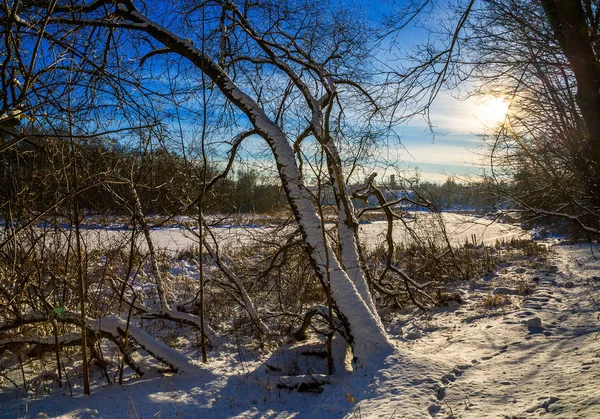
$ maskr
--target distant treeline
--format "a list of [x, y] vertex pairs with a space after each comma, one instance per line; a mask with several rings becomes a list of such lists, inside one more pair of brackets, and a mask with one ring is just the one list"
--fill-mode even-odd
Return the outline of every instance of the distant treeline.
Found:
[[[15, 219], [27, 219], [33, 214], [48, 211], [48, 215], [66, 215], [73, 200], [77, 199], [80, 211], [90, 214], [104, 214], [129, 215], [132, 201], [131, 184], [135, 185], [141, 206], [146, 214], [172, 214], [197, 213], [199, 207], [194, 203], [202, 193], [204, 178], [211, 179], [217, 172], [218, 167], [209, 163], [204, 171], [202, 159], [190, 159], [169, 151], [162, 147], [129, 147], [115, 144], [102, 140], [72, 140], [68, 138], [33, 136], [26, 141], [22, 141], [0, 154], [0, 181], [1, 217], [6, 220]], [[273, 212], [285, 206], [279, 184], [251, 169], [232, 171], [203, 197], [203, 210], [210, 212]]]
[[444, 184], [439, 184], [424, 182], [413, 185], [412, 188], [416, 195], [424, 198], [429, 201], [436, 207], [441, 210], [463, 210], [486, 211], [499, 208], [503, 206], [497, 195], [493, 193], [492, 185], [485, 182], [462, 183], [456, 182], [453, 177], [448, 177]]
[[[198, 198], [202, 193], [204, 181], [212, 179], [223, 168], [209, 162], [205, 170], [201, 158], [193, 158], [169, 151], [164, 146], [127, 146], [99, 139], [73, 139], [69, 137], [33, 135], [26, 141], [22, 141], [0, 153], [0, 171], [1, 217], [6, 220], [25, 220], [44, 211], [49, 215], [69, 215], [72, 202], [76, 199], [81, 212], [88, 214], [129, 215], [134, 201], [131, 188], [133, 184], [145, 214], [180, 215], [192, 215], [198, 212]], [[227, 213], [240, 212], [269, 213], [286, 208], [286, 200], [277, 179], [247, 167], [234, 169], [208, 192], [204, 194], [202, 210], [208, 213]], [[420, 202], [431, 202], [438, 210], [488, 210], [498, 206], [497, 198], [484, 183], [461, 184], [450, 177], [442, 184], [423, 182], [404, 188], [397, 184], [381, 184], [389, 201], [401, 196], [409, 196]], [[332, 193], [326, 186], [325, 205], [335, 202]], [[378, 205], [369, 201], [368, 205]]]
[[[379, 186], [388, 202], [400, 201], [397, 205], [409, 210], [420, 211], [424, 210], [447, 211], [469, 211], [486, 212], [501, 209], [506, 209], [507, 205], [504, 200], [499, 199], [491, 183], [484, 180], [476, 182], [466, 183], [456, 182], [454, 178], [450, 177], [442, 184], [427, 182], [388, 182]], [[360, 207], [374, 207], [378, 205], [378, 200], [371, 196], [368, 201], [356, 203]]]

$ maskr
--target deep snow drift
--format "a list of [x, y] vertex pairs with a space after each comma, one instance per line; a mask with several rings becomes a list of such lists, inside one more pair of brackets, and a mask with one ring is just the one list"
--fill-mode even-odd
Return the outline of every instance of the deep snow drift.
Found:
[[[158, 375], [140, 378], [129, 377], [123, 385], [108, 385], [96, 375], [91, 396], [81, 396], [81, 386], [75, 377], [70, 378], [75, 397], [71, 398], [67, 389], [49, 388], [49, 394], [23, 395], [5, 378], [0, 384], [0, 418], [29, 417], [177, 418], [200, 417], [351, 417], [418, 418], [437, 417], [486, 418], [539, 417], [600, 418], [600, 322], [599, 317], [600, 263], [587, 245], [556, 245], [547, 258], [510, 260], [491, 276], [455, 286], [465, 303], [459, 306], [438, 308], [427, 314], [405, 313], [386, 319], [385, 323], [398, 349], [395, 354], [353, 374], [341, 374], [333, 378], [322, 394], [291, 392], [277, 388], [278, 379], [265, 373], [270, 353], [241, 353], [233, 342], [225, 343], [210, 354], [210, 363], [196, 376]], [[289, 349], [293, 363], [319, 362], [306, 359]], [[182, 336], [181, 341], [193, 341], [192, 337]]]

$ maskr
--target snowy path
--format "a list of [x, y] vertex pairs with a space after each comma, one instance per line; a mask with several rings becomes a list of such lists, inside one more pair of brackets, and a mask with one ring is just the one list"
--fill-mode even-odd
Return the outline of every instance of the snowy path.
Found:
[[[447, 373], [440, 377], [445, 384], [445, 399], [430, 408], [433, 417], [447, 417], [451, 412], [458, 418], [522, 418], [537, 417], [600, 418], [600, 323], [598, 316], [600, 307], [596, 306], [590, 296], [598, 298], [600, 287], [600, 263], [592, 259], [589, 248], [582, 246], [555, 246], [555, 253], [548, 261], [549, 265], [540, 268], [526, 261], [520, 266], [510, 266], [487, 282], [481, 280], [470, 294], [465, 293], [468, 303], [457, 310], [449, 310], [412, 321], [406, 328], [416, 339], [407, 339], [404, 344], [416, 353], [427, 354], [431, 359], [447, 364]], [[509, 288], [521, 281], [530, 281], [537, 284], [532, 295], [526, 297], [512, 296], [513, 304], [482, 314], [479, 307], [482, 296], [500, 286]], [[542, 328], [527, 328], [526, 321], [536, 317], [542, 320]]]

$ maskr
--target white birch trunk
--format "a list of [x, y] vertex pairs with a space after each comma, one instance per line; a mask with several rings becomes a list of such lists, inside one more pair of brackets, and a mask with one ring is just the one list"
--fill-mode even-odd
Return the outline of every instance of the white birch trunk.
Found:
[[[111, 316], [97, 319], [85, 318], [85, 325], [98, 336], [109, 336], [116, 340], [123, 338], [126, 334], [142, 348], [152, 356], [170, 367], [177, 372], [197, 375], [203, 373], [202, 368], [196, 364], [187, 356], [154, 338], [138, 327], [119, 317]], [[48, 321], [48, 313], [38, 312], [30, 312], [9, 322], [0, 323], [0, 331], [6, 331], [20, 327], [25, 324], [44, 323]], [[67, 311], [58, 317], [56, 321], [72, 324], [81, 325], [81, 319], [79, 314]], [[55, 343], [54, 337], [42, 338], [31, 338], [30, 343]], [[65, 343], [77, 337], [73, 335], [66, 335], [59, 340]], [[6, 340], [1, 340], [0, 344], [7, 344]]]
[[[329, 276], [331, 282], [332, 296], [338, 309], [350, 326], [354, 353], [360, 364], [367, 364], [370, 358], [391, 352], [393, 348], [377, 314], [372, 309], [368, 298], [365, 299], [353, 281], [344, 270], [328, 243], [324, 243], [321, 228], [321, 221], [317, 215], [317, 211], [304, 184], [291, 146], [285, 134], [278, 125], [269, 119], [262, 108], [236, 85], [217, 63], [190, 42], [179, 37], [135, 10], [118, 5], [118, 14], [132, 22], [129, 27], [142, 30], [178, 54], [187, 58], [210, 78], [226, 98], [245, 113], [257, 131], [267, 142], [273, 153], [281, 180], [289, 202], [300, 228], [309, 257], [316, 273], [324, 283]], [[329, 258], [328, 264], [330, 271], [327, 276], [325, 258]], [[347, 248], [352, 239], [347, 237]]]
[[370, 310], [375, 316], [378, 322], [380, 322], [375, 305], [371, 297], [365, 277], [360, 262], [359, 252], [358, 223], [355, 217], [354, 207], [351, 198], [351, 194], [344, 180], [341, 165], [341, 160], [337, 148], [333, 139], [329, 139], [327, 146], [329, 152], [328, 161], [329, 170], [338, 207], [338, 235], [340, 246], [340, 250], [341, 262], [346, 272]]

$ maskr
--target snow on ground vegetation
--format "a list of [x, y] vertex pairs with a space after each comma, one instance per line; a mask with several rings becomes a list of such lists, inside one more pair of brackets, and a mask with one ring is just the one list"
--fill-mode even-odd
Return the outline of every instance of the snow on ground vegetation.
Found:
[[[89, 418], [225, 418], [229, 417], [252, 418], [294, 417], [299, 418], [450, 418], [531, 418], [535, 417], [600, 418], [600, 263], [595, 247], [546, 242], [542, 249], [535, 246], [506, 258], [499, 268], [485, 277], [450, 283], [446, 291], [448, 303], [424, 313], [412, 308], [401, 311], [382, 310], [383, 321], [397, 350], [392, 355], [375, 361], [365, 368], [353, 371], [349, 368], [329, 378], [321, 393], [291, 391], [281, 388], [290, 385], [291, 370], [307, 369], [314, 372], [315, 377], [324, 378], [323, 360], [309, 351], [311, 342], [276, 345], [256, 345], [252, 351], [238, 342], [243, 336], [230, 336], [209, 353], [209, 364], [201, 364], [195, 334], [187, 329], [171, 331], [170, 345], [190, 357], [198, 368], [195, 374], [166, 374], [157, 372], [139, 377], [127, 373], [123, 385], [108, 384], [97, 367], [93, 371], [91, 396], [83, 396], [78, 369], [72, 370], [69, 385], [59, 389], [51, 377], [26, 391], [17, 388], [22, 372], [17, 364], [3, 371], [0, 380], [0, 418], [32, 417]], [[272, 371], [282, 371], [281, 377]]]
[[[415, 240], [412, 234], [417, 234], [420, 240], [440, 241], [440, 227], [444, 226], [449, 239], [453, 246], [465, 244], [465, 242], [492, 245], [497, 241], [507, 241], [514, 238], [527, 238], [531, 236], [516, 225], [505, 223], [497, 223], [487, 218], [451, 213], [410, 212], [404, 221], [394, 221], [394, 242], [399, 243], [409, 243]], [[235, 248], [274, 235], [283, 239], [289, 232], [292, 227], [282, 228], [273, 224], [258, 222], [234, 223], [226, 221], [213, 228], [212, 232], [223, 248]], [[198, 239], [194, 234], [193, 223], [188, 223], [193, 227], [189, 229], [182, 226], [187, 223], [184, 221], [173, 226], [152, 229], [152, 238], [157, 248], [173, 253], [197, 246]], [[371, 249], [384, 242], [387, 226], [387, 221], [372, 221], [360, 225], [360, 237], [363, 245]], [[83, 231], [90, 243], [97, 242], [101, 243], [118, 242], [129, 237], [131, 233], [125, 228], [103, 229], [94, 228]], [[147, 247], [141, 236], [137, 243], [143, 248]]]

